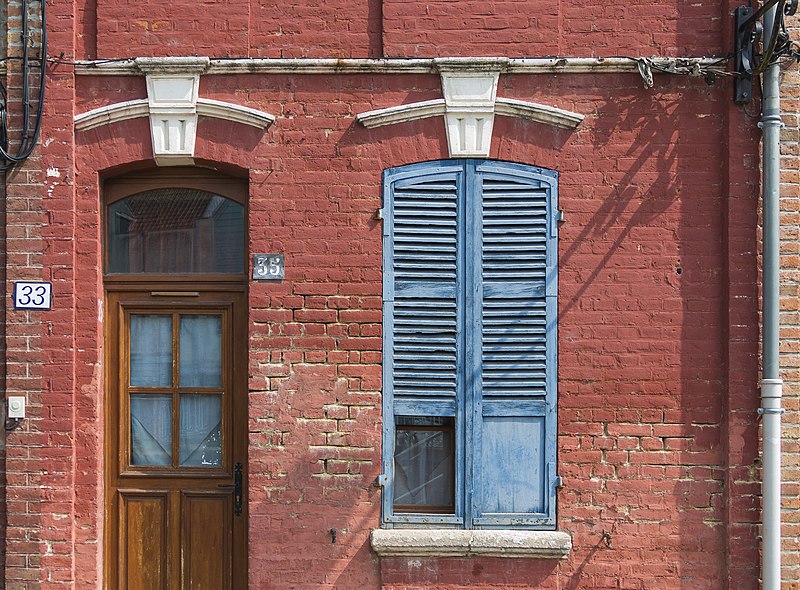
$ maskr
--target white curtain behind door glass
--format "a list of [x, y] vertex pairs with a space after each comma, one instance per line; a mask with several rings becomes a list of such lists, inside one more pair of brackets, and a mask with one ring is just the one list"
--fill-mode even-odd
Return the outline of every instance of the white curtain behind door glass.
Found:
[[131, 394], [130, 399], [131, 433], [131, 454], [130, 461], [131, 465], [150, 466], [167, 466], [172, 464], [172, 396], [159, 394]]
[[215, 395], [181, 394], [180, 399], [180, 466], [220, 466], [222, 462], [222, 413], [221, 396]]
[[222, 362], [221, 351], [222, 329], [222, 319], [220, 315], [180, 315], [180, 387], [222, 387]]
[[137, 314], [130, 317], [130, 385], [134, 387], [170, 387], [172, 383], [172, 317], [168, 315], [145, 315]]

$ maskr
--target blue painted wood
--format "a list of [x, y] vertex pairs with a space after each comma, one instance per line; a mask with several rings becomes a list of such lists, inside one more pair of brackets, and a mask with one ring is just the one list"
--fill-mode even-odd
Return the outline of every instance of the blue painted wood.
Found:
[[393, 498], [392, 487], [395, 446], [395, 430], [393, 400], [393, 379], [391, 365], [386, 361], [393, 356], [394, 342], [392, 335], [394, 331], [394, 274], [392, 268], [393, 240], [392, 229], [394, 222], [394, 214], [392, 204], [392, 171], [388, 170], [383, 173], [382, 183], [383, 255], [382, 259], [383, 275], [383, 305], [382, 328], [384, 336], [382, 344], [382, 357], [383, 361], [382, 374], [382, 473], [380, 481], [384, 482], [381, 505], [381, 516], [383, 527], [392, 528], [391, 518], [393, 513]]
[[480, 357], [483, 408], [481, 421], [475, 429], [473, 446], [481, 460], [475, 474], [475, 501], [472, 526], [551, 526], [555, 523], [549, 474], [546, 465], [555, 460], [555, 414], [549, 411], [550, 391], [555, 383], [555, 364], [551, 362], [551, 350], [556, 344], [549, 337], [548, 262], [557, 258], [551, 251], [556, 245], [552, 228], [552, 191], [557, 177], [548, 171], [513, 164], [484, 162], [478, 165], [478, 182], [482, 189], [480, 209], [481, 310]]
[[483, 417], [496, 416], [542, 417], [547, 415], [547, 407], [546, 402], [542, 399], [495, 399], [489, 398], [483, 401]]
[[455, 279], [455, 275], [450, 279], [446, 279], [439, 282], [420, 280], [406, 280], [396, 279], [394, 283], [394, 292], [395, 296], [401, 296], [406, 298], [435, 299], [440, 299], [455, 300], [456, 290]]
[[545, 510], [546, 485], [545, 478], [545, 417], [489, 416], [484, 418], [482, 426], [482, 475], [479, 502], [481, 516], [487, 513], [543, 514]]
[[399, 398], [394, 400], [393, 409], [395, 416], [436, 416], [451, 417], [456, 415], [456, 400], [432, 400], [428, 398], [420, 398], [408, 397], [406, 398]]
[[483, 396], [546, 396], [546, 311], [545, 290], [547, 226], [547, 191], [540, 189], [541, 182], [515, 169], [513, 176], [501, 176], [495, 173], [481, 176], [482, 196], [482, 212], [481, 249], [483, 290], [481, 315], [482, 319], [481, 345], [482, 357]]
[[389, 528], [395, 524], [425, 526], [441, 526], [441, 528], [464, 528], [464, 521], [462, 517], [456, 516], [432, 514], [418, 514], [393, 514], [384, 518], [384, 527]]
[[557, 172], [514, 163], [479, 160], [457, 160], [416, 164], [384, 172], [384, 471], [391, 482], [395, 415], [454, 416], [456, 428], [456, 512], [454, 516], [392, 515], [391, 492], [384, 492], [383, 514], [384, 524], [462, 524], [467, 527], [521, 526], [531, 528], [551, 528], [555, 522], [557, 291]]
[[546, 295], [544, 280], [532, 280], [525, 282], [484, 282], [483, 287], [483, 296], [488, 299], [498, 298], [509, 299], [518, 297], [521, 298], [542, 298]]
[[[456, 461], [463, 462], [463, 427], [457, 414], [461, 378], [457, 370], [461, 351], [462, 313], [459, 308], [461, 295], [458, 288], [457, 270], [460, 253], [458, 237], [464, 181], [461, 163], [431, 162], [387, 170], [384, 175], [384, 327], [383, 373], [384, 377], [384, 470], [391, 487], [394, 458], [394, 416], [456, 416]], [[384, 523], [404, 522], [392, 513], [392, 488], [383, 494]], [[457, 499], [463, 497], [463, 473], [456, 472]], [[454, 516], [447, 518], [435, 517], [436, 522], [463, 522]], [[417, 522], [434, 522], [420, 515], [408, 517]], [[457, 500], [457, 512], [463, 512], [463, 505]]]
[[461, 370], [466, 376], [464, 397], [465, 411], [465, 523], [468, 528], [472, 528], [472, 521], [475, 517], [475, 481], [480, 469], [480, 457], [475, 434], [482, 421], [482, 384], [480, 367], [481, 295], [481, 264], [479, 260], [481, 232], [481, 188], [476, 180], [476, 160], [465, 161], [466, 176], [464, 234], [464, 250], [463, 269], [465, 300], [464, 304], [465, 320], [465, 363]]

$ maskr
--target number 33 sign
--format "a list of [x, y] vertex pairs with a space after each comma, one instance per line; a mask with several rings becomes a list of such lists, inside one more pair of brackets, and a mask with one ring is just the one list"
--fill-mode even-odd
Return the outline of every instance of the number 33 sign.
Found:
[[52, 284], [48, 282], [15, 282], [14, 287], [14, 304], [16, 309], [50, 309], [52, 302]]

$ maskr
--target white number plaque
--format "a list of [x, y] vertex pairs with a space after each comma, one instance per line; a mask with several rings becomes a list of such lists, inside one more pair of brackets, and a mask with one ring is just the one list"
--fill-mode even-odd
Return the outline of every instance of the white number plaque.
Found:
[[48, 282], [15, 282], [14, 287], [14, 304], [16, 309], [51, 309], [52, 299], [52, 284]]

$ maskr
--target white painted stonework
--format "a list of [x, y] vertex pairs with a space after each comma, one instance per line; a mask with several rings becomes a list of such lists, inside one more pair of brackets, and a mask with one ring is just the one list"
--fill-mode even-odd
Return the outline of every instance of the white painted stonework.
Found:
[[483, 61], [466, 63], [453, 60], [442, 60], [439, 64], [444, 99], [439, 99], [403, 105], [362, 113], [356, 116], [357, 121], [368, 128], [394, 124], [436, 116], [444, 116], [450, 157], [466, 157], [489, 158], [495, 114], [522, 118], [566, 129], [575, 129], [585, 118], [581, 114], [541, 104], [512, 99], [496, 98], [500, 69], [487, 57]]
[[175, 165], [194, 164], [193, 159], [198, 118], [196, 108], [199, 73], [191, 77], [165, 76], [147, 76], [147, 83], [149, 107], [149, 114], [154, 157], [157, 165]]
[[422, 529], [374, 529], [371, 534], [371, 546], [379, 556], [438, 557], [459, 557], [474, 556], [563, 559], [568, 555], [572, 547], [571, 537], [567, 533], [560, 531], [494, 530]]
[[200, 74], [206, 69], [209, 63], [209, 58], [196, 58], [148, 59], [142, 58], [136, 60], [139, 67], [146, 75], [150, 125], [154, 159], [159, 166], [172, 165], [192, 165], [197, 127], [197, 104]]
[[494, 118], [494, 106], [496, 97], [499, 72], [492, 72], [476, 74], [471, 73], [442, 71], [441, 76], [442, 86], [446, 108], [445, 119], [450, 157], [477, 157], [488, 158], [490, 150]]
[[[558, 57], [536, 58], [478, 57], [450, 57], [446, 58], [383, 58], [379, 59], [347, 58], [211, 58], [206, 74], [228, 75], [243, 74], [343, 75], [362, 74], [428, 74], [441, 72], [443, 66], [459, 65], [477, 70], [493, 69], [505, 74], [518, 75], [586, 74], [601, 75], [624, 73], [638, 73], [639, 58], [627, 57]], [[698, 68], [705, 70], [719, 70], [719, 75], [724, 75], [724, 64], [727, 57], [657, 57], [647, 58], [648, 63], [658, 67], [653, 68], [653, 75], [665, 74], [670, 71], [687, 73]], [[117, 61], [95, 60], [75, 62], [75, 75], [92, 76], [127, 76], [140, 74], [136, 58]], [[0, 63], [0, 73], [4, 72], [4, 64]]]
[[193, 165], [198, 115], [214, 117], [265, 129], [275, 121], [275, 116], [258, 110], [221, 101], [199, 98], [198, 93], [200, 75], [209, 67], [209, 58], [181, 57], [176, 58], [137, 58], [135, 62], [141, 72], [145, 74], [148, 98], [123, 102], [103, 107], [75, 116], [74, 121], [76, 130], [81, 131], [124, 120], [144, 116], [149, 116], [153, 154], [156, 164], [160, 166]]

